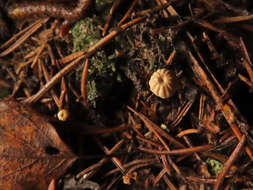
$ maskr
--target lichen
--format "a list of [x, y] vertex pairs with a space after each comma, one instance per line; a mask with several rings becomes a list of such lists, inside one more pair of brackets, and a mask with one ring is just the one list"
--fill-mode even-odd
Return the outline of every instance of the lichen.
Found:
[[99, 96], [98, 97], [98, 92], [96, 86], [96, 84], [94, 80], [90, 81], [88, 81], [87, 84], [87, 98], [89, 105], [90, 105], [94, 108], [96, 108], [96, 100]]
[[[87, 96], [88, 102], [91, 107], [96, 108], [96, 102], [98, 98], [102, 96], [104, 89], [98, 89], [99, 84], [97, 84], [98, 80], [96, 79], [101, 78], [111, 77], [115, 76], [117, 82], [121, 77], [116, 73], [117, 69], [116, 67], [117, 59], [115, 55], [114, 51], [110, 51], [107, 47], [105, 50], [101, 50], [99, 51], [89, 59], [88, 73], [87, 78]], [[86, 18], [75, 24], [72, 30], [73, 40], [73, 52], [82, 50], [86, 50], [100, 40], [101, 36], [101, 32], [98, 26], [101, 23], [97, 17], [92, 18]], [[76, 77], [80, 82], [83, 68], [82, 64], [76, 71]]]
[[99, 40], [101, 36], [99, 31], [98, 26], [100, 23], [99, 19], [96, 18], [98, 17], [94, 17], [90, 18], [88, 17], [76, 23], [72, 29], [73, 41], [73, 52], [76, 52], [82, 50], [86, 50], [94, 44]]
[[206, 161], [206, 162], [209, 167], [211, 172], [216, 175], [220, 172], [223, 166], [223, 165], [224, 164], [219, 161], [214, 159], [208, 158]]

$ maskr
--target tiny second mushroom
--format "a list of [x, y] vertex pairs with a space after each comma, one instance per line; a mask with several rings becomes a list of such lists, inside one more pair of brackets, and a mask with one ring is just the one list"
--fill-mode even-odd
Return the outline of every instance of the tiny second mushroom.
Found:
[[57, 114], [58, 119], [61, 121], [66, 121], [69, 117], [69, 111], [66, 109], [61, 109]]
[[178, 81], [173, 71], [166, 69], [159, 69], [153, 73], [149, 81], [150, 90], [157, 96], [164, 99], [167, 98], [171, 97], [176, 91], [178, 88]]

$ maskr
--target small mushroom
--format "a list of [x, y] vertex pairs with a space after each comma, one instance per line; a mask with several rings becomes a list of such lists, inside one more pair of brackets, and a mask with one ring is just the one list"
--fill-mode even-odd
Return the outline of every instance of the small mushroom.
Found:
[[69, 117], [69, 111], [66, 109], [61, 109], [57, 114], [58, 119], [61, 121], [66, 121]]
[[165, 69], [160, 69], [153, 73], [149, 81], [150, 90], [157, 96], [164, 99], [171, 97], [176, 91], [178, 88], [178, 83], [177, 79], [175, 75], [172, 71]]

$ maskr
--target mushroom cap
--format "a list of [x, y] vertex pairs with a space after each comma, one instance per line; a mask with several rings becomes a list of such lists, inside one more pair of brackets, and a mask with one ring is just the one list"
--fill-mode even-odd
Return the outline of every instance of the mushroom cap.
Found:
[[57, 114], [58, 119], [62, 121], [66, 121], [69, 117], [69, 111], [66, 109], [61, 109]]
[[150, 90], [157, 96], [164, 99], [171, 97], [176, 91], [177, 89], [177, 79], [175, 75], [171, 70], [165, 69], [160, 69], [153, 73], [149, 81]]

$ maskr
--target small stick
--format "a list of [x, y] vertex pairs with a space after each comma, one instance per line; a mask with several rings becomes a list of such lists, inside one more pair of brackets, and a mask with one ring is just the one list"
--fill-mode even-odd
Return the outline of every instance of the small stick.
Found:
[[[190, 140], [187, 136], [183, 136], [183, 138], [187, 144], [190, 148], [193, 148], [193, 146]], [[200, 162], [202, 162], [202, 160], [198, 154], [199, 153], [194, 152], [194, 155], [196, 159]]]
[[[150, 159], [135, 160], [130, 162], [123, 165], [125, 168], [128, 168], [134, 165], [137, 165], [141, 163], [149, 163], [151, 165], [153, 163], [159, 163], [157, 162], [159, 161], [154, 158], [148, 158]], [[115, 168], [117, 169], [114, 169], [108, 172], [103, 176], [105, 177], [111, 175], [121, 170], [119, 168]]]
[[55, 190], [55, 179], [52, 179], [48, 187], [48, 190]]
[[183, 105], [180, 110], [178, 114], [177, 115], [177, 116], [174, 121], [170, 124], [170, 127], [173, 128], [177, 126], [182, 120], [183, 118], [188, 112], [194, 102], [195, 101], [189, 101]]
[[[76, 175], [77, 178], [80, 178], [87, 173], [91, 172], [91, 171], [100, 167], [105, 163], [108, 161], [109, 161], [110, 158], [104, 158], [102, 159], [98, 162], [95, 164], [91, 166], [90, 166]], [[115, 153], [120, 147], [124, 142], [124, 140], [121, 140], [115, 144], [112, 149], [108, 151], [108, 155]]]
[[253, 85], [252, 81], [251, 81], [247, 78], [244, 76], [240, 74], [238, 74], [238, 78], [245, 83], [252, 89], [253, 89]]
[[35, 56], [31, 65], [31, 68], [34, 68], [36, 64], [37, 63], [39, 58], [41, 55], [47, 44], [47, 43], [48, 42], [44, 41], [37, 52], [36, 56]]
[[[1, 53], [0, 52], [0, 57], [6, 56], [7, 55], [13, 51], [17, 48], [26, 40], [34, 33], [45, 23], [49, 20], [48, 18], [46, 19], [42, 19], [32, 25], [32, 27], [27, 27], [29, 28], [25, 33], [25, 34], [18, 39], [14, 44], [5, 50]], [[5, 46], [5, 44], [1, 47], [1, 48]], [[12, 37], [14, 38], [15, 37], [16, 39], [16, 36]], [[13, 39], [9, 40], [12, 41], [12, 40]]]
[[68, 63], [76, 59], [81, 56], [82, 56], [87, 52], [85, 51], [79, 51], [77, 52], [76, 52], [64, 57], [64, 58], [57, 60], [57, 63], [64, 64]]
[[133, 0], [133, 1], [130, 7], [126, 13], [123, 17], [119, 22], [117, 25], [120, 26], [129, 16], [131, 12], [136, 4], [138, 0]]
[[165, 64], [168, 65], [172, 63], [174, 56], [175, 58], [176, 51], [174, 48], [172, 52], [170, 55]]
[[13, 35], [13, 37], [0, 46], [0, 49], [4, 49], [5, 48], [14, 42], [17, 38], [25, 33], [31, 29], [35, 26], [41, 23], [42, 21], [43, 23], [45, 19], [42, 19], [38, 20], [32, 24], [28, 26], [24, 29], [17, 33], [18, 34]]
[[170, 190], [177, 190], [177, 188], [175, 186], [166, 175], [163, 175], [163, 179], [168, 186]]
[[166, 169], [164, 167], [155, 178], [154, 181], [154, 186], [156, 186], [156, 185], [164, 175], [166, 173]]
[[166, 155], [161, 155], [162, 162], [164, 167], [166, 171], [169, 176], [171, 175], [171, 168], [167, 160]]
[[249, 76], [251, 82], [253, 82], [253, 76], [252, 63], [250, 59], [249, 55], [244, 42], [242, 38], [240, 38], [240, 41], [242, 49], [246, 59], [246, 61], [243, 61], [243, 65], [245, 68]]
[[215, 146], [211, 145], [200, 145], [202, 146], [197, 146], [190, 148], [179, 149], [168, 151], [164, 151], [156, 150], [148, 148], [140, 147], [138, 149], [145, 152], [154, 154], [169, 155], [179, 155], [188, 154], [196, 152], [207, 151], [213, 148]]
[[[112, 157], [111, 159], [117, 168], [119, 168], [123, 175], [127, 175], [125, 174], [126, 170], [120, 160], [116, 157]], [[104, 150], [107, 156], [110, 152], [109, 149], [105, 146], [103, 146]]]
[[81, 101], [83, 105], [83, 106], [87, 107], [86, 92], [86, 82], [88, 67], [88, 63], [89, 63], [88, 59], [86, 59], [85, 64], [83, 70], [81, 81]]
[[187, 129], [182, 131], [177, 134], [177, 137], [181, 138], [182, 137], [186, 135], [199, 133], [200, 131], [197, 129], [191, 128], [193, 129]]
[[114, 12], [119, 5], [120, 4], [120, 0], [114, 0], [113, 4], [110, 10], [109, 14], [106, 19], [106, 23], [103, 29], [102, 36], [105, 36], [109, 27], [109, 25], [110, 23]]
[[248, 15], [246, 16], [242, 16], [228, 17], [224, 17], [214, 20], [213, 23], [220, 23], [218, 24], [223, 23], [231, 23], [240, 22], [244, 21], [251, 20], [253, 19], [253, 15]]

